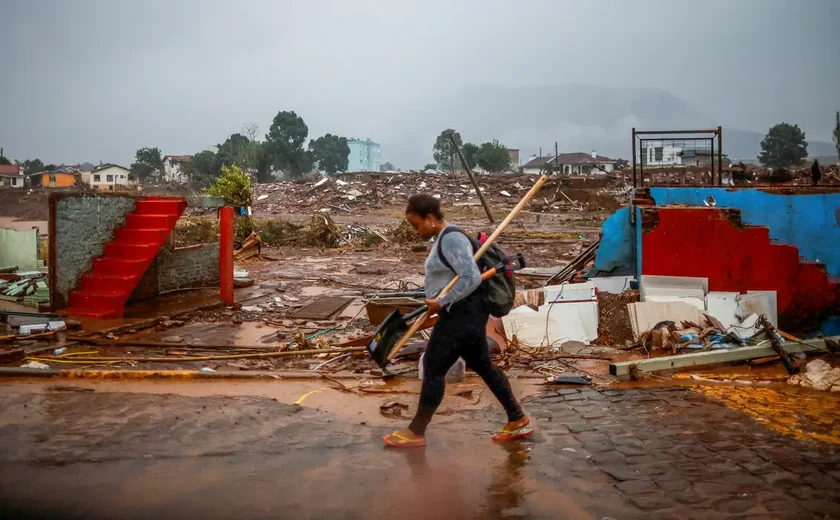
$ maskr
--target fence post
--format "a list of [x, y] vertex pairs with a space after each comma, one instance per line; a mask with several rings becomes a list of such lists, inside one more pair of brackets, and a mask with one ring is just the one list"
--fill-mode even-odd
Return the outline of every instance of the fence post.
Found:
[[220, 210], [220, 270], [221, 298], [224, 303], [229, 306], [234, 304], [233, 261], [234, 221], [234, 211], [232, 207], [222, 207]]

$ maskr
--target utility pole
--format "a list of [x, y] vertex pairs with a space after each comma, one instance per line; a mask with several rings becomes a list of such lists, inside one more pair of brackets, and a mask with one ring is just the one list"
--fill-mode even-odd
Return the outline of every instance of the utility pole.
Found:
[[559, 168], [558, 159], [559, 161], [559, 152], [558, 143], [556, 140], [555, 145], [555, 159], [554, 168]]
[[469, 166], [460, 148], [454, 138], [454, 135], [450, 134], [449, 137], [452, 145], [459, 156], [461, 162], [477, 194], [491, 224], [495, 224], [494, 218], [487, 202], [476, 180], [474, 175]]

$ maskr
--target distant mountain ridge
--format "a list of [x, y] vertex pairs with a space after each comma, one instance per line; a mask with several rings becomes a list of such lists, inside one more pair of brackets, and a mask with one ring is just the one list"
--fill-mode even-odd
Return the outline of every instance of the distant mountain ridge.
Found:
[[[542, 148], [544, 154], [553, 153], [554, 142], [558, 140], [560, 152], [588, 152], [595, 150], [600, 154], [628, 159], [631, 154], [631, 129], [665, 130], [713, 128], [724, 123], [723, 143], [724, 152], [732, 158], [757, 157], [764, 133], [730, 128], [722, 121], [715, 121], [685, 101], [664, 90], [656, 88], [623, 88], [574, 84], [552, 86], [510, 87], [488, 86], [473, 86], [439, 99], [415, 100], [410, 104], [390, 109], [397, 116], [381, 123], [383, 160], [390, 160], [402, 167], [417, 167], [431, 160], [431, 148], [437, 133], [446, 128], [455, 128], [466, 142], [482, 142], [495, 139], [512, 148], [519, 148], [523, 159]], [[835, 153], [833, 143], [810, 142], [808, 155], [829, 155]]]

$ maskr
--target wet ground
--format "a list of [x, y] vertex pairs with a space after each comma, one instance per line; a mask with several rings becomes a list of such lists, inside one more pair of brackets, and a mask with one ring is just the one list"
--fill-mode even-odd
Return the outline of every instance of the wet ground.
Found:
[[[518, 390], [538, 429], [532, 438], [506, 445], [493, 445], [488, 436], [503, 420], [499, 407], [476, 386], [472, 399], [454, 395], [466, 385], [450, 385], [442, 412], [430, 428], [428, 448], [403, 451], [383, 448], [378, 437], [407, 421], [378, 415], [377, 407], [387, 396], [413, 404], [416, 395], [404, 394], [338, 397], [343, 394], [330, 389], [308, 395], [299, 407], [288, 402], [324, 385], [276, 383], [236, 387], [217, 383], [177, 385], [130, 383], [8, 383], [0, 384], [0, 515], [6, 518], [395, 518], [547, 518], [828, 518], [840, 516], [840, 397], [772, 387], [752, 400], [747, 392], [706, 392], [705, 387], [610, 390], [561, 389], [538, 395], [524, 386]], [[787, 431], [772, 426], [775, 407], [759, 406], [771, 402], [784, 403]], [[792, 435], [796, 432], [819, 432], [820, 437]], [[741, 396], [743, 403], [733, 404], [732, 394]], [[341, 407], [324, 403], [345, 399]]]

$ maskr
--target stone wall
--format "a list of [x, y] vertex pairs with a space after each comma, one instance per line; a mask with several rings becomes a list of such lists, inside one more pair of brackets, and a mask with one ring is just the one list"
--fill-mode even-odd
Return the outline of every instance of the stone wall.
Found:
[[220, 282], [219, 271], [219, 243], [210, 243], [181, 248], [174, 248], [167, 244], [160, 251], [130, 297], [129, 301], [136, 301], [153, 297], [166, 292], [179, 289], [218, 286]]
[[83, 274], [91, 270], [93, 259], [103, 254], [105, 244], [113, 239], [114, 231], [124, 224], [125, 216], [135, 210], [136, 197], [110, 195], [106, 196], [88, 195], [81, 195], [63, 196], [51, 201], [51, 245], [50, 250], [51, 300], [54, 308], [66, 307], [70, 293], [78, 284]]

